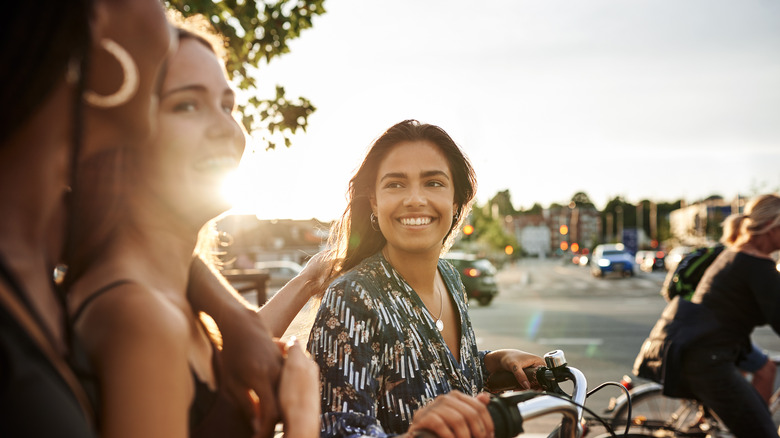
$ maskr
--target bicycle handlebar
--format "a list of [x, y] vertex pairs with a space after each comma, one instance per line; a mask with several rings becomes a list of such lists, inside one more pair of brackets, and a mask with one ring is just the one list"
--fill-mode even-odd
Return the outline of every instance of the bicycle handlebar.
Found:
[[[541, 393], [525, 391], [506, 393], [492, 398], [488, 408], [494, 422], [495, 438], [513, 437], [523, 432], [522, 423], [526, 421], [553, 413], [561, 413], [564, 417], [561, 423], [559, 436], [565, 438], [575, 438], [581, 435], [582, 406], [587, 395], [587, 381], [583, 373], [578, 370], [567, 365], [562, 351], [556, 350], [545, 354], [545, 360], [548, 366], [538, 368], [535, 373], [536, 382], [546, 391]], [[572, 395], [570, 396], [560, 389], [558, 382], [573, 381]]]
[[[494, 437], [499, 438], [511, 438], [523, 433], [523, 422], [529, 420], [558, 412], [563, 415], [558, 436], [562, 438], [576, 438], [582, 436], [582, 427], [581, 422], [584, 402], [587, 395], [587, 381], [585, 375], [577, 369], [567, 365], [562, 351], [554, 350], [544, 356], [547, 366], [525, 371], [534, 374], [528, 378], [543, 388], [545, 392], [525, 391], [513, 391], [492, 397], [487, 407], [494, 424]], [[558, 382], [573, 381], [572, 396], [567, 395], [559, 386]], [[427, 431], [417, 431], [414, 438], [435, 438], [436, 435]]]

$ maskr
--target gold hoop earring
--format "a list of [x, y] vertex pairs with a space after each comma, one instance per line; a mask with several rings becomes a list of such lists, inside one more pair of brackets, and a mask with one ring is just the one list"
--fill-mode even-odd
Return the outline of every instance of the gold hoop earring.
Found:
[[93, 106], [101, 108], [110, 108], [119, 106], [130, 100], [137, 91], [139, 86], [139, 74], [138, 69], [132, 57], [121, 45], [110, 39], [104, 38], [100, 43], [105, 50], [116, 58], [122, 69], [123, 73], [123, 82], [119, 89], [114, 93], [106, 96], [100, 95], [93, 91], [87, 89], [84, 93], [84, 98], [86, 102]]
[[380, 232], [380, 230], [378, 220], [373, 211], [370, 215], [370, 222], [371, 228], [375, 231]]

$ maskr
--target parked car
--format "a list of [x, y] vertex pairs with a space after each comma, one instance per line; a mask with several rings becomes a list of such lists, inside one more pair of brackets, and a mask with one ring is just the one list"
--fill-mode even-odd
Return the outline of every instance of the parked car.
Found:
[[303, 267], [299, 264], [292, 261], [282, 260], [277, 261], [263, 261], [255, 263], [255, 269], [258, 269], [269, 274], [269, 279], [267, 283], [267, 288], [280, 288], [302, 271]]
[[459, 272], [467, 294], [468, 298], [477, 300], [479, 304], [484, 306], [489, 305], [498, 292], [497, 284], [495, 278], [497, 270], [489, 260], [469, 254], [451, 253], [444, 256]]
[[649, 272], [665, 269], [665, 264], [664, 260], [665, 256], [665, 252], [658, 250], [639, 250], [634, 257], [637, 265], [642, 271]]
[[592, 253], [590, 263], [592, 276], [601, 277], [609, 273], [614, 273], [625, 276], [633, 276], [635, 273], [635, 264], [634, 257], [625, 248], [623, 244], [603, 244], [597, 246]]

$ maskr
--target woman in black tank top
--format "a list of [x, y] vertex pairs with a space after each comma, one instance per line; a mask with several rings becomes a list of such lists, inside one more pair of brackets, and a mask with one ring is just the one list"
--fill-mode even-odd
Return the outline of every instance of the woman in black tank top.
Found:
[[[169, 61], [166, 74], [161, 83], [156, 135], [142, 146], [108, 151], [83, 162], [75, 204], [84, 214], [75, 240], [86, 243], [74, 253], [66, 280], [70, 282], [71, 308], [77, 333], [82, 339], [95, 370], [101, 397], [100, 434], [105, 437], [251, 436], [254, 431], [252, 420], [226, 394], [220, 352], [187, 296], [190, 265], [201, 228], [229, 207], [220, 195], [220, 185], [226, 174], [236, 168], [244, 150], [244, 132], [234, 118], [235, 94], [227, 82], [223, 66], [207, 39], [187, 31], [179, 31], [179, 46]], [[302, 417], [286, 423], [290, 436], [319, 436], [317, 367], [294, 346], [282, 372], [281, 405], [287, 421], [297, 414]]]

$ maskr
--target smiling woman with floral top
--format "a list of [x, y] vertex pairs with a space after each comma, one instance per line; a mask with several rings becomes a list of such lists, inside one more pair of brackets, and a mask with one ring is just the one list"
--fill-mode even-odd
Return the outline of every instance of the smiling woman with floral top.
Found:
[[516, 350], [478, 352], [466, 305], [464, 289], [458, 273], [449, 262], [440, 259], [469, 209], [476, 190], [475, 174], [467, 158], [446, 132], [439, 127], [408, 120], [393, 126], [375, 141], [350, 184], [348, 208], [332, 233], [332, 276], [341, 275], [327, 288], [309, 340], [309, 349], [320, 366], [323, 419], [323, 436], [388, 436], [428, 429], [440, 436], [492, 436], [493, 426], [486, 408], [487, 394], [481, 394], [487, 375], [498, 370], [513, 371], [521, 387], [530, 387], [522, 368], [543, 363], [540, 357]]

